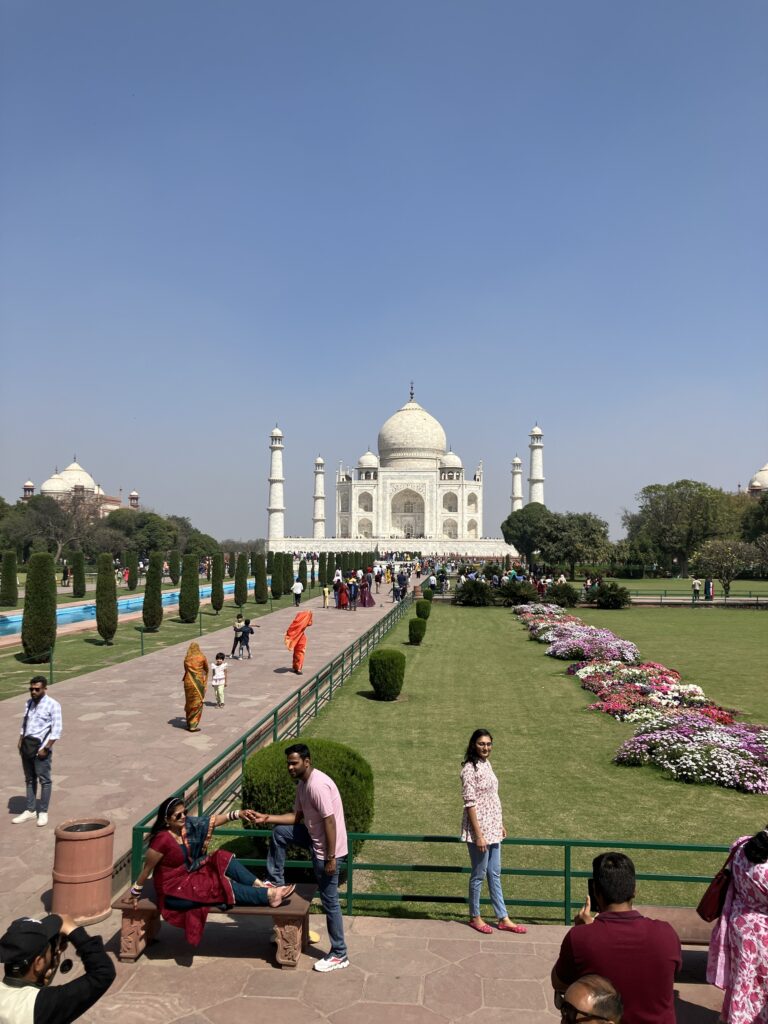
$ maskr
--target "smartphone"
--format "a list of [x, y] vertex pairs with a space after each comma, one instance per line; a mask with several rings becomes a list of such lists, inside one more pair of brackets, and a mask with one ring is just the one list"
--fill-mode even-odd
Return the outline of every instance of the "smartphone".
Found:
[[598, 910], [594, 878], [589, 878], [587, 882], [588, 892], [590, 902], [591, 912], [594, 913]]

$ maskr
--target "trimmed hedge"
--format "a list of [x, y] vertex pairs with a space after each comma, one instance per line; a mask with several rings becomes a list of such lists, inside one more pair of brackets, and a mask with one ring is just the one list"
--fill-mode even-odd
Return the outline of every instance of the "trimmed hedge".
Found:
[[56, 590], [55, 567], [52, 555], [46, 552], [38, 552], [31, 555], [29, 559], [25, 587], [25, 599], [22, 622], [21, 641], [27, 661], [34, 663], [47, 662], [56, 640]]
[[422, 587], [422, 599], [432, 603], [434, 596], [434, 591], [427, 584]]
[[2, 579], [0, 585], [0, 605], [5, 606], [15, 607], [18, 601], [17, 564], [17, 557], [15, 551], [9, 550], [3, 553], [2, 566]]
[[164, 560], [162, 552], [152, 552], [149, 557], [149, 564], [147, 573], [142, 612], [143, 623], [145, 631], [156, 632], [159, 628], [163, 620], [162, 587], [163, 564]]
[[96, 604], [96, 622], [98, 632], [105, 644], [110, 645], [116, 632], [118, 623], [116, 581], [112, 554], [105, 552], [100, 554], [97, 559]]
[[194, 622], [197, 618], [200, 606], [199, 587], [199, 566], [198, 557], [194, 554], [185, 554], [183, 558], [178, 612], [181, 622], [189, 624]]
[[[343, 744], [328, 740], [313, 739], [307, 744], [311, 753], [313, 766], [331, 777], [338, 787], [343, 805], [347, 832], [368, 832], [373, 821], [374, 807], [374, 778], [370, 765], [357, 751]], [[296, 784], [287, 773], [285, 748], [300, 740], [290, 739], [269, 745], [249, 757], [245, 766], [242, 783], [242, 804], [274, 815], [292, 811], [296, 792]], [[255, 857], [265, 857], [268, 847], [269, 837], [252, 839]], [[306, 851], [290, 848], [287, 858], [301, 860], [307, 859]], [[362, 849], [363, 841], [355, 841], [353, 848], [355, 855]]]
[[393, 701], [397, 699], [403, 687], [406, 662], [406, 658], [404, 653], [391, 648], [380, 648], [371, 654], [369, 660], [369, 680], [377, 698], [383, 701]]
[[217, 616], [223, 607], [224, 601], [224, 554], [220, 552], [213, 555], [212, 559], [211, 576], [211, 605]]
[[429, 600], [420, 599], [415, 602], [415, 612], [417, 617], [425, 621], [430, 617], [432, 604]]
[[75, 598], [83, 598], [86, 594], [85, 557], [83, 551], [78, 551], [74, 553], [72, 560], [72, 573], [73, 577], [72, 588], [72, 596]]
[[409, 642], [413, 645], [420, 645], [426, 632], [427, 621], [422, 617], [409, 619]]

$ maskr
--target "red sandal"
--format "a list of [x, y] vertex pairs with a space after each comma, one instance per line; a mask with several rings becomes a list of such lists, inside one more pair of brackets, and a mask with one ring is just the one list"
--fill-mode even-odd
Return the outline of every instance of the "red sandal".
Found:
[[470, 927], [479, 932], [483, 934], [492, 934], [493, 928], [485, 923], [478, 924], [470, 920], [468, 923]]
[[525, 926], [517, 924], [507, 924], [504, 922], [499, 922], [497, 926], [499, 930], [511, 932], [517, 934], [527, 934], [527, 929]]

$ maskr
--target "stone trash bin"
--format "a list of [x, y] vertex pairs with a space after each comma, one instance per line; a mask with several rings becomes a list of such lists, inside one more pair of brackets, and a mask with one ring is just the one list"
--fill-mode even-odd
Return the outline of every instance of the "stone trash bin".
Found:
[[53, 874], [52, 913], [68, 913], [80, 924], [92, 924], [107, 918], [111, 912], [114, 832], [116, 827], [107, 818], [94, 817], [90, 818], [66, 820], [55, 828], [55, 846]]

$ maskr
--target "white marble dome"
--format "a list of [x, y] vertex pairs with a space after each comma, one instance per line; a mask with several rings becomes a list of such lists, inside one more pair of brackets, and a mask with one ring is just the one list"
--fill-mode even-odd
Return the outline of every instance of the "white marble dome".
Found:
[[420, 469], [425, 468], [434, 468], [446, 452], [446, 436], [441, 424], [415, 401], [410, 400], [387, 420], [380, 429], [378, 437], [378, 446], [381, 468], [391, 467]]
[[749, 493], [768, 492], [768, 462], [758, 472], [753, 475], [749, 482], [748, 489]]
[[63, 494], [69, 492], [71, 488], [59, 473], [54, 473], [51, 478], [45, 481], [41, 486], [41, 494], [46, 495]]
[[77, 487], [81, 487], [85, 490], [95, 492], [96, 488], [96, 484], [93, 478], [74, 460], [70, 465], [63, 470], [60, 475], [67, 485], [67, 489], [71, 490]]
[[463, 465], [459, 456], [451, 450], [450, 450], [444, 454], [441, 459], [440, 464], [442, 468], [451, 469], [462, 469]]
[[358, 461], [358, 467], [362, 469], [374, 469], [378, 468], [379, 460], [377, 456], [368, 449], [365, 453], [361, 455]]

